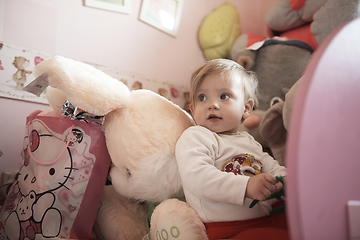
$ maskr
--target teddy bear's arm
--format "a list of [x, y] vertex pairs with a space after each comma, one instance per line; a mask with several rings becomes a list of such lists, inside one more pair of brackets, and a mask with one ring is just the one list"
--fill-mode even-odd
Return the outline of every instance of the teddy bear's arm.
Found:
[[40, 222], [42, 219], [46, 210], [50, 208], [54, 204], [55, 200], [55, 196], [51, 193], [46, 193], [40, 197], [36, 203], [34, 203], [33, 208], [33, 216], [35, 221]]
[[313, 20], [313, 15], [329, 0], [297, 0], [299, 1], [291, 0], [279, 0], [268, 12], [265, 18], [266, 25], [271, 29], [277, 31], [281, 32], [293, 29], [301, 26]]
[[339, 26], [351, 20], [360, 16], [360, 0], [328, 0], [326, 4], [315, 13], [313, 17], [314, 20], [311, 26], [311, 31], [315, 38], [318, 44], [322, 43], [325, 38], [334, 30]]

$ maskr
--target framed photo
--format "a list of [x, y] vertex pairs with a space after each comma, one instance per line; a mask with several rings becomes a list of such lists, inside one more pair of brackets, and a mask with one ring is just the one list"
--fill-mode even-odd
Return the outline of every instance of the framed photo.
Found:
[[181, 16], [183, 5], [184, 0], [143, 0], [142, 3], [139, 19], [144, 22], [169, 34], [176, 37], [178, 29], [180, 24]]
[[112, 11], [119, 12], [127, 14], [129, 14], [131, 10], [130, 5], [130, 1], [132, 0], [84, 0], [84, 4], [85, 6], [97, 8]]

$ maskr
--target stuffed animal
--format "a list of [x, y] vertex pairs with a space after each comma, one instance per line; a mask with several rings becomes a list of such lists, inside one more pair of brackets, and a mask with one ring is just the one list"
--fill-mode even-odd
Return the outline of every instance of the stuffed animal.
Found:
[[268, 12], [265, 19], [266, 25], [268, 26], [271, 36], [286, 36], [290, 39], [297, 39], [305, 41], [315, 50], [319, 44], [321, 44], [325, 38], [327, 36], [337, 27], [355, 18], [360, 16], [360, 0], [279, 0]]
[[268, 12], [265, 19], [271, 39], [251, 33], [244, 33], [234, 42], [231, 52], [231, 59], [238, 62], [246, 68], [253, 71], [257, 74], [259, 81], [259, 109], [266, 111], [276, 102], [284, 100], [284, 93], [301, 77], [310, 58], [311, 54], [331, 31], [350, 20], [360, 16], [360, 0], [279, 0]]
[[239, 14], [234, 6], [227, 2], [222, 5], [218, 7], [204, 18], [198, 33], [198, 37], [199, 43], [203, 51], [205, 58], [208, 60], [219, 58], [230, 58], [230, 54], [231, 48], [234, 42], [239, 36], [241, 33], [241, 29], [240, 25]]
[[[103, 128], [109, 153], [112, 160], [112, 165], [110, 172], [112, 185], [105, 189], [96, 222], [97, 230], [102, 239], [142, 239], [146, 229], [145, 218], [140, 222], [141, 217], [146, 215], [147, 207], [140, 204], [142, 202], [162, 202], [171, 198], [183, 198], [181, 183], [174, 154], [176, 141], [185, 129], [195, 124], [189, 114], [160, 95], [148, 90], [136, 90], [130, 91], [124, 84], [87, 64], [57, 56], [38, 64], [35, 69], [35, 76], [46, 76], [51, 87], [47, 92], [48, 100], [53, 109], [54, 113], [60, 114], [62, 104], [67, 100], [74, 106], [94, 115], [104, 116]], [[141, 226], [135, 232], [133, 226]], [[185, 230], [178, 228], [183, 233]]]
[[236, 61], [247, 69], [255, 72], [257, 76], [259, 83], [258, 87], [259, 89], [258, 97], [259, 101], [258, 109], [265, 111], [278, 101], [283, 101], [284, 97], [284, 91], [288, 90], [302, 75], [313, 52], [309, 45], [299, 40], [269, 39], [259, 42], [258, 42], [248, 49], [247, 44], [249, 40], [249, 36], [246, 34], [242, 34], [235, 42], [232, 49], [232, 59]]
[[93, 230], [99, 240], [109, 240], [122, 239], [126, 240], [137, 239], [141, 240], [146, 235], [148, 231], [146, 224], [146, 218], [148, 210], [147, 204], [136, 201], [121, 195], [116, 191], [112, 185], [106, 185], [104, 189]]
[[18, 56], [17, 58], [16, 56], [12, 64], [17, 68], [17, 71], [13, 74], [12, 79], [16, 84], [16, 89], [18, 90], [22, 90], [24, 87], [25, 82], [26, 84], [27, 75], [32, 73], [33, 72], [25, 69], [29, 66], [29, 60], [21, 56]]
[[285, 153], [287, 136], [287, 132], [289, 125], [292, 108], [296, 97], [296, 94], [302, 78], [300, 78], [291, 88], [286, 94], [284, 102], [280, 102], [275, 104], [265, 112], [261, 121], [259, 128], [260, 133], [267, 143], [274, 157], [281, 165], [285, 165]]
[[150, 232], [147, 236], [149, 237], [143, 240], [168, 239], [198, 240], [207, 240], [208, 238], [206, 232], [205, 226], [200, 218], [194, 209], [189, 205], [185, 202], [177, 199], [168, 199], [156, 207], [151, 217], [151, 223]]

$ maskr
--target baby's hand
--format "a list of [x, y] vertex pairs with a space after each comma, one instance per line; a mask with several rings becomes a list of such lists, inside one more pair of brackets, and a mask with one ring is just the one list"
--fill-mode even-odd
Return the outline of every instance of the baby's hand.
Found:
[[280, 191], [282, 188], [282, 183], [277, 181], [277, 180], [274, 175], [273, 175], [269, 173], [262, 173], [252, 177], [249, 179], [247, 187], [245, 196], [246, 198], [255, 199], [262, 201], [266, 200], [268, 198], [273, 194], [276, 192]]

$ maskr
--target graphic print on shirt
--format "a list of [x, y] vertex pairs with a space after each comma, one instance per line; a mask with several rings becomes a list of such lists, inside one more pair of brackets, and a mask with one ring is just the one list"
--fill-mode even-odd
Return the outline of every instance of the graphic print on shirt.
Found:
[[222, 169], [222, 171], [227, 172], [231, 172], [235, 174], [236, 175], [247, 175], [251, 174], [253, 175], [260, 174], [262, 170], [262, 166], [263, 164], [252, 155], [250, 154], [239, 154], [223, 164]]

